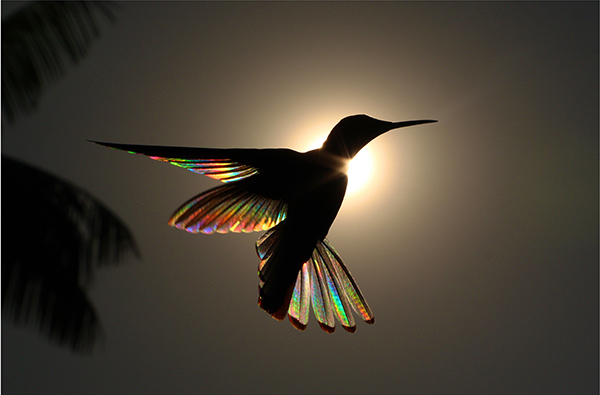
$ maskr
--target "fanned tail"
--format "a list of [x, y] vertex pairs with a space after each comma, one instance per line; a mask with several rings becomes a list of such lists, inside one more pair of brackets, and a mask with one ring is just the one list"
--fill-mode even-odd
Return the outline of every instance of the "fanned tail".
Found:
[[288, 286], [282, 303], [269, 311], [269, 304], [262, 292], [262, 288], [267, 280], [276, 281], [271, 275], [279, 268], [274, 268], [275, 262], [269, 261], [280, 245], [281, 241], [282, 227], [277, 226], [264, 234], [257, 242], [257, 251], [261, 261], [259, 268], [260, 286], [261, 296], [259, 300], [259, 305], [275, 318], [280, 320], [284, 318], [286, 311], [293, 326], [301, 331], [307, 328], [310, 306], [321, 328], [328, 333], [334, 332], [336, 318], [345, 330], [352, 333], [356, 330], [356, 326], [352, 310], [368, 324], [374, 324], [374, 316], [367, 302], [351, 274], [336, 251], [329, 243], [327, 239], [318, 242], [310, 258], [302, 265], [292, 286]]
[[259, 306], [274, 318], [280, 320], [285, 319], [298, 274], [305, 260], [310, 256], [311, 248], [302, 247], [306, 243], [298, 242], [298, 235], [290, 231], [285, 220], [278, 225], [268, 231], [257, 241], [256, 250], [261, 261], [258, 268], [259, 282]]

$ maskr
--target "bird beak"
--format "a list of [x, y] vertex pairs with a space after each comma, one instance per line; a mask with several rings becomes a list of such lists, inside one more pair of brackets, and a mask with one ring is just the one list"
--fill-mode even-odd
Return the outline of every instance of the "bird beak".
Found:
[[371, 135], [368, 137], [368, 141], [362, 145], [365, 145], [370, 141], [379, 136], [392, 130], [404, 127], [437, 122], [437, 120], [416, 120], [397, 122], [382, 121], [378, 120], [381, 124], [381, 127], [373, 130]]
[[362, 114], [347, 117], [343, 119], [334, 127], [321, 149], [340, 156], [351, 159], [366, 145], [375, 138], [391, 130], [404, 127], [429, 123], [438, 122], [435, 120], [415, 120], [399, 122], [392, 122], [376, 119], [366, 115]]
[[389, 130], [405, 127], [417, 125], [429, 123], [434, 123], [438, 121], [436, 120], [413, 120], [409, 121], [397, 122], [392, 122]]

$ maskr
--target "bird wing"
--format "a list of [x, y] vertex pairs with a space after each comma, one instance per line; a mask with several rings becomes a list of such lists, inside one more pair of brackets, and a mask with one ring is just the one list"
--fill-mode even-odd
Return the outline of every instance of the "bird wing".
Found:
[[280, 166], [279, 159], [290, 150], [260, 149], [220, 149], [140, 145], [94, 142], [104, 146], [147, 156], [152, 159], [166, 162], [221, 181], [228, 184], [208, 190], [194, 197], [178, 208], [169, 220], [169, 225], [194, 233], [214, 233], [262, 231], [273, 227], [285, 218], [288, 206], [284, 200], [261, 191], [269, 182], [262, 177], [251, 177], [260, 174], [269, 168]]
[[[310, 305], [321, 328], [331, 334], [335, 329], [335, 318], [339, 321], [345, 330], [353, 333], [356, 329], [354, 318], [351, 310], [353, 310], [368, 324], [374, 324], [374, 316], [354, 279], [339, 255], [326, 239], [318, 242], [309, 260], [304, 263], [297, 276], [287, 312], [291, 322], [297, 329], [304, 330], [308, 324]], [[272, 281], [269, 277], [269, 259], [279, 246], [281, 230], [274, 228], [264, 234], [257, 242], [256, 250], [261, 260], [259, 267], [260, 286], [263, 287], [266, 281]]]
[[269, 166], [261, 156], [268, 157], [264, 151], [279, 151], [271, 149], [221, 149], [186, 147], [180, 147], [110, 143], [93, 141], [94, 143], [112, 148], [126, 151], [130, 153], [144, 155], [154, 160], [163, 161], [224, 182], [232, 182], [246, 178], [258, 173], [262, 167]]
[[191, 199], [176, 210], [169, 221], [169, 225], [194, 233], [202, 233], [206, 234], [215, 233], [264, 231], [274, 226], [286, 218], [287, 205], [282, 199], [271, 199], [251, 192], [233, 183], [214, 188], [202, 193]]

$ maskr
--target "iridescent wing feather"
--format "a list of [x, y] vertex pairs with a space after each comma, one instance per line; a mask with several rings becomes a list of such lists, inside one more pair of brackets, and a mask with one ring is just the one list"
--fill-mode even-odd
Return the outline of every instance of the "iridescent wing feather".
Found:
[[263, 231], [275, 226], [285, 218], [287, 208], [284, 201], [271, 199], [252, 193], [234, 184], [227, 184], [209, 190], [193, 198], [181, 206], [172, 216], [169, 221], [169, 225], [194, 233], [203, 233], [208, 234], [215, 233]]
[[[147, 156], [152, 159], [166, 162], [229, 184], [206, 191], [191, 199], [178, 208], [169, 220], [169, 225], [194, 233], [214, 233], [263, 231], [274, 226], [286, 217], [287, 205], [283, 200], [270, 198], [250, 191], [248, 187], [252, 185], [251, 177], [260, 173], [262, 163], [260, 158], [269, 154], [274, 155], [277, 150], [231, 149], [217, 149], [105, 143], [96, 142], [101, 145]], [[243, 179], [245, 183], [234, 183]]]
[[229, 159], [192, 159], [166, 158], [153, 156], [149, 156], [151, 159], [164, 161], [180, 167], [185, 168], [196, 173], [205, 175], [223, 182], [229, 182], [238, 181], [258, 173], [258, 169], [253, 167], [236, 162]]
[[253, 158], [260, 158], [260, 155], [255, 155], [260, 151], [268, 151], [266, 150], [244, 149], [220, 149], [142, 145], [95, 142], [95, 143], [117, 149], [126, 151], [133, 154], [139, 154], [144, 155], [154, 160], [163, 161], [224, 182], [231, 182], [240, 180], [251, 176], [258, 173], [260, 164], [255, 165], [251, 164]]

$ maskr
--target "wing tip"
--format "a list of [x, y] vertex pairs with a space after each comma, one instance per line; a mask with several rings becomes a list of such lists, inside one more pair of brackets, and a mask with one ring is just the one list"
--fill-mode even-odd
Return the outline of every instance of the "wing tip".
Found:
[[92, 140], [85, 140], [88, 142], [96, 144], [102, 146], [104, 146], [112, 148], [111, 145], [111, 143], [103, 142]]
[[135, 153], [137, 152], [129, 151], [127, 148], [127, 144], [112, 143], [108, 142], [104, 142], [92, 140], [86, 140], [86, 141], [102, 146], [114, 149], [131, 152], [131, 153]]
[[375, 322], [375, 318], [373, 317], [367, 320], [365, 320], [366, 323], [370, 325], [373, 325]]

